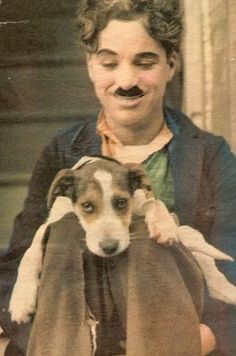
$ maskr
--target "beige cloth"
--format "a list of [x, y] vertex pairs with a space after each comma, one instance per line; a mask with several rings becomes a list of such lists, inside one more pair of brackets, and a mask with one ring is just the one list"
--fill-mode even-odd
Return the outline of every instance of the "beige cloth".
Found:
[[97, 129], [98, 132], [102, 138], [102, 153], [103, 155], [112, 157], [118, 160], [122, 163], [140, 163], [147, 159], [151, 154], [160, 150], [170, 142], [173, 137], [173, 134], [168, 127], [164, 120], [161, 130], [158, 134], [149, 144], [143, 145], [123, 145], [116, 136], [110, 129], [107, 123], [105, 115], [102, 110], [98, 118]]

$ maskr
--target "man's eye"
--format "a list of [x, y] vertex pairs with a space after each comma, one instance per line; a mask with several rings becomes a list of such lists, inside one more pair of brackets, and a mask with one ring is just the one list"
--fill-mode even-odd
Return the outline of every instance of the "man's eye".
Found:
[[118, 209], [124, 209], [126, 208], [128, 204], [128, 200], [125, 198], [120, 198], [116, 200], [115, 203], [115, 207]]
[[117, 63], [115, 62], [105, 62], [101, 64], [103, 65], [102, 66], [105, 68], [110, 69], [114, 69], [117, 65]]
[[95, 209], [95, 207], [92, 203], [88, 202], [84, 202], [82, 205], [82, 209], [87, 213], [93, 213]]
[[141, 62], [136, 64], [138, 65], [136, 66], [142, 67], [144, 69], [149, 69], [153, 67], [155, 63], [151, 62]]

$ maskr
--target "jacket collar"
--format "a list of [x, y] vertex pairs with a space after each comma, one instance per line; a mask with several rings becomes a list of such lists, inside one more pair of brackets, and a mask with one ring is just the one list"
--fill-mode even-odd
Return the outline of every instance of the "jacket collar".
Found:
[[170, 163], [174, 183], [175, 201], [175, 211], [179, 218], [181, 224], [194, 225], [196, 214], [197, 200], [201, 182], [203, 158], [205, 148], [201, 136], [201, 132], [185, 115], [180, 112], [167, 109], [166, 116], [166, 120], [173, 130], [175, 135], [172, 141], [168, 147]]

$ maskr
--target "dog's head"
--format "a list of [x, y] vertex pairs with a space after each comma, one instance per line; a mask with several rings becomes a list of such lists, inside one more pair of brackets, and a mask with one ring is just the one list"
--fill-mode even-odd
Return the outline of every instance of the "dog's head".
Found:
[[130, 164], [122, 165], [117, 161], [103, 157], [97, 158], [88, 157], [75, 167], [77, 169], [65, 169], [60, 171], [55, 178], [49, 191], [48, 204], [50, 210], [57, 196], [66, 196], [70, 198], [73, 204], [74, 211], [86, 233], [86, 243], [89, 250], [97, 255], [105, 257], [117, 255], [127, 248], [130, 240], [129, 235], [129, 229], [131, 222], [133, 208], [132, 204], [134, 195], [138, 190], [143, 193], [148, 195], [151, 190], [149, 181], [145, 172], [141, 166], [136, 164]]

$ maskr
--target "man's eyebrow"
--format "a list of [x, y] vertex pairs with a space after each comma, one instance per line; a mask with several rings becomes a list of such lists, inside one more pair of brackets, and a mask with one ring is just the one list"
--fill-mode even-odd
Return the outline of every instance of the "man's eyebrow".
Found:
[[[159, 54], [154, 52], [146, 51], [144, 52], [142, 52], [135, 54], [135, 60], [150, 59], [154, 59], [152, 60], [158, 61], [159, 59]], [[106, 48], [101, 48], [96, 54], [96, 55], [100, 56], [104, 55], [117, 56], [119, 55], [114, 51], [110, 49]]]
[[117, 56], [117, 53], [109, 49], [104, 48], [102, 49], [101, 49], [96, 53], [98, 56], [103, 55], [110, 55]]
[[138, 53], [135, 55], [135, 59], [137, 60], [148, 59], [159, 60], [159, 54], [154, 52], [140, 52], [142, 53]]

